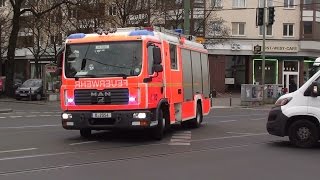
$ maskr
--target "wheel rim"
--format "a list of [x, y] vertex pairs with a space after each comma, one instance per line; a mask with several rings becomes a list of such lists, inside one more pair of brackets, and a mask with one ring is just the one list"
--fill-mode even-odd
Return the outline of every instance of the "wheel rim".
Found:
[[195, 119], [197, 119], [197, 123], [200, 124], [201, 122], [200, 112], [198, 110], [197, 114], [197, 118]]
[[305, 127], [302, 127], [297, 130], [297, 135], [300, 140], [308, 140], [310, 138], [311, 134], [311, 132], [309, 128]]

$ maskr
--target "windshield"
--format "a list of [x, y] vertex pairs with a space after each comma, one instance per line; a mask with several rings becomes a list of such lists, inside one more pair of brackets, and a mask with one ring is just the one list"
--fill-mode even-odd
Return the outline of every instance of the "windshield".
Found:
[[101, 43], [81, 44], [71, 44], [66, 46], [65, 74], [67, 78], [80, 77], [94, 77], [135, 76], [139, 75], [141, 71], [142, 65], [142, 41], [133, 41], [131, 42], [105, 42]]
[[20, 86], [23, 87], [40, 87], [42, 83], [42, 81], [37, 79], [30, 79], [26, 81]]

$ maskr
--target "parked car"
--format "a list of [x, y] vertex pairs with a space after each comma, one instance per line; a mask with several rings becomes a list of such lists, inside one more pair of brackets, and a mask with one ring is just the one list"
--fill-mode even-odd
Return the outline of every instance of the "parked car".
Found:
[[25, 81], [21, 86], [17, 88], [15, 92], [15, 96], [17, 100], [21, 100], [23, 98], [30, 98], [30, 95], [32, 100], [41, 100], [41, 99], [43, 95], [43, 83], [41, 79], [29, 79]]

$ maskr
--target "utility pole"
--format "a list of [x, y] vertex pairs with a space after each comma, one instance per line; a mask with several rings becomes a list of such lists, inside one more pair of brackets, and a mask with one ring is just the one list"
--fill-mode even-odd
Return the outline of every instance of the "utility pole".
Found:
[[263, 16], [263, 21], [262, 30], [263, 34], [262, 51], [262, 74], [261, 85], [264, 85], [265, 83], [265, 48], [266, 32], [266, 11], [267, 13], [266, 8], [266, 0], [263, 0], [263, 7], [264, 11]]
[[183, 0], [184, 4], [184, 33], [185, 35], [189, 35], [190, 33], [190, 16], [189, 18], [190, 12], [190, 0]]

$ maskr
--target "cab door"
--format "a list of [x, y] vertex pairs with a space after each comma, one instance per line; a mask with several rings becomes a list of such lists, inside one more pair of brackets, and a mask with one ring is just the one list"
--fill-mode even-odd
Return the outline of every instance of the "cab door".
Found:
[[170, 106], [170, 118], [172, 123], [176, 120], [181, 120], [181, 104], [183, 100], [182, 73], [181, 57], [180, 54], [181, 54], [180, 49], [178, 45], [166, 42], [162, 44], [164, 44], [165, 54], [165, 97], [169, 100]]

